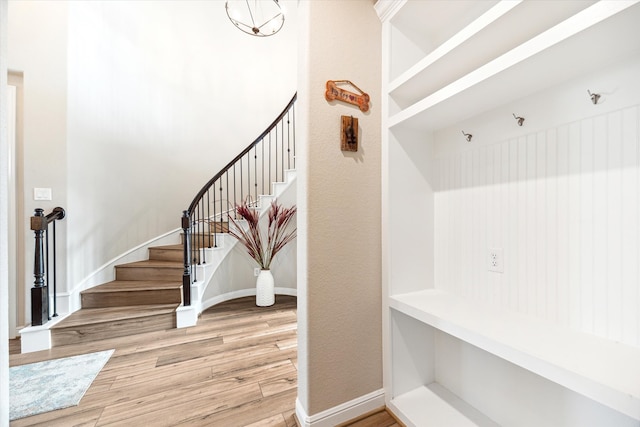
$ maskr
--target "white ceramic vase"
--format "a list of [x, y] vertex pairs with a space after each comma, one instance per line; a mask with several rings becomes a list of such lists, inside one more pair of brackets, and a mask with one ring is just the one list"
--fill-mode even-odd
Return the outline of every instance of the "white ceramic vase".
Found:
[[257, 278], [256, 285], [256, 306], [270, 306], [274, 304], [275, 300], [274, 279], [272, 274], [270, 270], [261, 270]]

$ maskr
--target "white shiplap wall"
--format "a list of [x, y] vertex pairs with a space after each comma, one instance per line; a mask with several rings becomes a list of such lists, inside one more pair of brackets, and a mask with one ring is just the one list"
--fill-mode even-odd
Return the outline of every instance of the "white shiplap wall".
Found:
[[[636, 105], [463, 151], [442, 154], [436, 159], [435, 231], [435, 286], [463, 296], [484, 301], [627, 344], [640, 346], [640, 107]], [[502, 248], [504, 252], [504, 273], [488, 272], [488, 248]]]

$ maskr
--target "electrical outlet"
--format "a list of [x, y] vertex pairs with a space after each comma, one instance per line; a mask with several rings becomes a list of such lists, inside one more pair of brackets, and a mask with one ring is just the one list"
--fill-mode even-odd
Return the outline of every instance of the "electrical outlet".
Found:
[[504, 256], [502, 248], [488, 248], [488, 271], [503, 273], [504, 271]]
[[259, 276], [261, 269], [262, 268], [257, 267], [255, 268], [254, 269], [254, 276], [257, 276], [255, 277]]

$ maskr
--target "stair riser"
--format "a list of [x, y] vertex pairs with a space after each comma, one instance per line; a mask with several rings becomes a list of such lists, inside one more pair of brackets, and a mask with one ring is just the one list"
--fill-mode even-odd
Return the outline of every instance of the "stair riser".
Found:
[[169, 249], [153, 248], [149, 248], [149, 260], [173, 261], [178, 262], [183, 262], [184, 255], [182, 250]]
[[98, 308], [156, 304], [162, 304], [181, 303], [182, 299], [182, 291], [179, 289], [157, 290], [149, 290], [118, 292], [119, 291], [84, 294], [81, 295], [82, 308]]
[[128, 267], [116, 266], [116, 280], [161, 280], [165, 281], [178, 280], [182, 280], [183, 272], [183, 268], [179, 266], [166, 268], [152, 267]]
[[[169, 250], [161, 250], [163, 249], [156, 250], [150, 247], [149, 256], [149, 260], [167, 261], [178, 262], [182, 264], [184, 262], [183, 255], [183, 251]], [[196, 251], [194, 255], [195, 260], [191, 262], [196, 265], [200, 259], [200, 251]]]
[[[191, 248], [193, 249], [210, 247], [214, 247], [217, 241], [218, 245], [224, 237], [220, 236], [215, 237], [213, 234], [193, 234], [191, 237]], [[184, 235], [181, 235], [181, 244], [184, 244]]]
[[58, 346], [83, 343], [149, 332], [171, 329], [176, 327], [175, 313], [155, 315], [141, 318], [128, 319], [89, 325], [85, 326], [78, 326], [67, 329], [63, 328], [51, 330], [52, 346]]

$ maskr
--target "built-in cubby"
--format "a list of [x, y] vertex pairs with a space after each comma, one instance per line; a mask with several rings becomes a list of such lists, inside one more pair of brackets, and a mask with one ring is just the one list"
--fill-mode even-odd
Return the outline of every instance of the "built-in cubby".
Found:
[[[636, 1], [381, 1], [375, 5], [383, 23], [383, 261], [384, 379], [387, 405], [407, 426], [640, 426], [640, 184], [640, 32], [640, 3]], [[499, 247], [503, 271], [489, 271], [491, 249]], [[599, 105], [589, 100], [590, 91], [602, 93]], [[517, 126], [515, 114], [525, 116], [524, 126]], [[461, 133], [474, 134], [470, 142]]]

